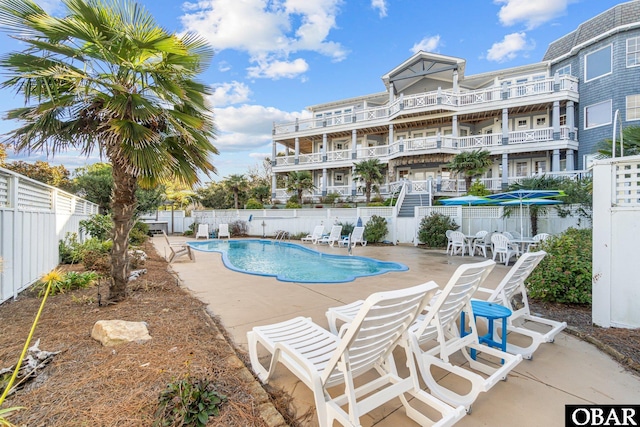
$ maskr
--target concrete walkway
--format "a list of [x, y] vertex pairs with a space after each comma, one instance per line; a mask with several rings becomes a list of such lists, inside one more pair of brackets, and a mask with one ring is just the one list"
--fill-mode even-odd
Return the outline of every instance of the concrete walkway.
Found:
[[[428, 251], [410, 246], [383, 247], [379, 246], [358, 247], [353, 254], [384, 260], [401, 262], [409, 266], [409, 271], [357, 279], [352, 282], [337, 284], [306, 284], [281, 282], [271, 278], [233, 272], [223, 265], [220, 254], [196, 251], [196, 261], [192, 262], [185, 256], [173, 262], [172, 268], [178, 274], [184, 285], [209, 306], [212, 312], [218, 315], [237, 345], [247, 351], [246, 333], [254, 326], [274, 323], [301, 315], [310, 317], [318, 324], [327, 327], [325, 312], [328, 307], [340, 305], [364, 298], [373, 292], [406, 287], [432, 280], [443, 286], [460, 263], [482, 261], [481, 257], [447, 257], [443, 251]], [[522, 361], [509, 376], [507, 381], [499, 383], [487, 393], [482, 393], [472, 406], [472, 413], [464, 417], [456, 426], [563, 426], [565, 404], [640, 404], [640, 377], [630, 373], [595, 347], [563, 332], [556, 338], [555, 343], [541, 345], [531, 360]], [[281, 365], [271, 385], [281, 387], [292, 395], [299, 415], [313, 407], [313, 395], [306, 387]], [[392, 427], [416, 425], [405, 413], [399, 401], [393, 401], [362, 418], [363, 426]], [[483, 287], [495, 287], [510, 268], [498, 264]], [[164, 239], [157, 237], [152, 240], [160, 254], [168, 253]], [[325, 252], [346, 255], [346, 248], [313, 247]], [[309, 425], [318, 425], [315, 415]]]

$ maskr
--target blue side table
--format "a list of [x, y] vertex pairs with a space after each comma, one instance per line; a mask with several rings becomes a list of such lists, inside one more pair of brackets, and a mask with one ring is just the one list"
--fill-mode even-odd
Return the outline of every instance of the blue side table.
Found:
[[[478, 317], [483, 317], [487, 319], [488, 330], [486, 335], [479, 336], [479, 342], [502, 350], [506, 352], [507, 342], [507, 318], [512, 315], [512, 311], [504, 306], [494, 303], [478, 300], [472, 300], [471, 303], [475, 321]], [[502, 319], [502, 340], [499, 342], [493, 340], [494, 330], [494, 320]], [[468, 334], [465, 328], [465, 312], [461, 312], [461, 337]], [[472, 349], [470, 354], [475, 361], [476, 358], [476, 351]]]

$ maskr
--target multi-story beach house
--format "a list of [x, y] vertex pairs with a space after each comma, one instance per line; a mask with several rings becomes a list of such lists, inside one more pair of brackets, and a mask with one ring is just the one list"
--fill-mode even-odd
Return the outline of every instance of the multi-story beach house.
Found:
[[273, 129], [272, 196], [281, 201], [288, 199], [286, 188], [279, 188], [277, 176], [303, 170], [311, 171], [316, 189], [309, 195], [315, 200], [332, 192], [354, 200], [363, 196], [354, 177], [354, 164], [363, 160], [376, 158], [386, 166], [386, 183], [380, 191], [388, 196], [405, 183], [413, 193], [425, 193], [431, 201], [434, 195], [454, 195], [466, 192], [464, 180], [446, 167], [455, 155], [465, 150], [488, 150], [494, 163], [479, 180], [491, 191], [503, 190], [512, 182], [538, 174], [577, 176], [587, 170], [600, 141], [612, 137], [614, 126], [640, 125], [640, 0], [618, 5], [583, 23], [574, 31], [550, 44], [541, 62], [474, 75], [465, 75], [466, 59], [425, 52], [417, 53], [382, 76], [385, 91], [308, 107], [312, 117], [287, 123], [275, 123]]

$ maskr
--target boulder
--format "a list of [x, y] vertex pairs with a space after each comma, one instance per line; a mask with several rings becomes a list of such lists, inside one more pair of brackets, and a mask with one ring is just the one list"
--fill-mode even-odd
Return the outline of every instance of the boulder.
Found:
[[146, 322], [135, 322], [120, 320], [100, 320], [95, 323], [92, 329], [91, 337], [101, 342], [103, 346], [115, 346], [122, 343], [129, 342], [133, 342], [142, 343], [152, 338], [148, 332]]

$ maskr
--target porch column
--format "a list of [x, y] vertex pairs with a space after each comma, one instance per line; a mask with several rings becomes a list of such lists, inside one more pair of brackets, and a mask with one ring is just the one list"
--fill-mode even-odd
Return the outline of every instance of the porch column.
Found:
[[276, 142], [275, 139], [272, 143], [272, 151], [271, 162], [272, 166], [276, 166]]
[[576, 140], [575, 123], [575, 106], [573, 101], [568, 101], [566, 105], [566, 125], [569, 130], [569, 140]]
[[354, 198], [356, 196], [357, 192], [356, 184], [355, 169], [355, 164], [351, 169], [351, 194]]
[[509, 139], [509, 121], [508, 110], [507, 108], [503, 108], [502, 113], [502, 144], [504, 145], [508, 145]]
[[274, 199], [275, 201], [276, 195], [276, 186], [277, 184], [276, 175], [273, 171], [272, 173], [271, 180], [271, 193], [272, 203]]
[[508, 179], [509, 175], [508, 168], [508, 154], [503, 152], [502, 157], [502, 162], [501, 166], [502, 172], [501, 184], [502, 190], [504, 190], [508, 189], [508, 183], [509, 185]]
[[554, 172], [559, 172], [560, 170], [560, 150], [558, 149], [554, 149], [552, 153], [552, 158], [551, 171]]
[[352, 132], [351, 144], [352, 144], [351, 156], [353, 160], [357, 159], [357, 130], [353, 129]]
[[452, 88], [454, 93], [458, 93], [459, 92], [458, 81], [458, 71], [459, 70], [455, 69], [453, 71], [453, 77]]
[[452, 117], [452, 136], [453, 138], [457, 138], [458, 136], [458, 117], [455, 113]]
[[295, 143], [294, 160], [294, 164], [299, 164], [299, 137], [295, 137]]
[[322, 195], [323, 197], [327, 195], [327, 169], [325, 168], [323, 168], [322, 173]]
[[389, 87], [389, 104], [393, 103], [395, 100], [395, 90], [394, 83], [392, 82], [390, 82]]
[[325, 133], [323, 134], [322, 151], [322, 162], [326, 162], [327, 160], [327, 134]]
[[575, 170], [574, 163], [574, 150], [572, 149], [567, 149], [566, 152], [566, 167], [567, 171], [571, 171]]
[[393, 124], [389, 124], [389, 138], [388, 145], [391, 145], [394, 141], [394, 133]]
[[552, 116], [553, 138], [555, 140], [559, 140], [560, 138], [560, 105], [559, 101], [554, 101], [553, 106]]

